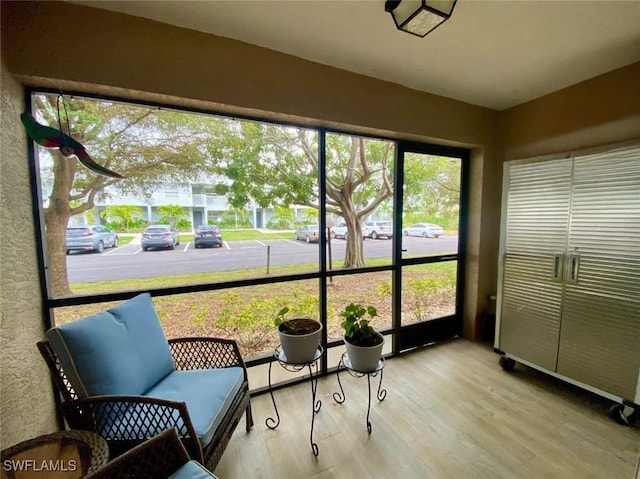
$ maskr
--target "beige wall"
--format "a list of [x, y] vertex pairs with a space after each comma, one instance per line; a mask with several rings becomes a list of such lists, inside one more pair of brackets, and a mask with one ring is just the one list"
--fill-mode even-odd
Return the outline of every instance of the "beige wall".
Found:
[[51, 384], [46, 367], [36, 348], [36, 342], [42, 338], [44, 333], [34, 231], [29, 174], [26, 152], [26, 137], [18, 119], [20, 114], [24, 110], [23, 89], [8, 73], [2, 61], [0, 76], [1, 119], [0, 180], [0, 213], [2, 232], [11, 241], [3, 241], [0, 270], [0, 450], [31, 437], [55, 430], [56, 425]]
[[[2, 58], [14, 78], [8, 77], [3, 66], [2, 166], [13, 168], [11, 182], [21, 193], [11, 193], [17, 208], [5, 208], [5, 178], [3, 169], [3, 222], [21, 223], [30, 216], [29, 201], [23, 134], [12, 148], [16, 151], [5, 152], [5, 131], [18, 135], [18, 105], [5, 114], [4, 104], [21, 99], [16, 79], [28, 85], [57, 87], [263, 117], [290, 120], [313, 126], [337, 126], [350, 130], [469, 147], [472, 151], [464, 323], [465, 336], [473, 338], [489, 293], [495, 293], [500, 209], [501, 167], [504, 159], [614, 142], [640, 135], [637, 120], [640, 110], [629, 82], [638, 85], [637, 67], [619, 71], [500, 113], [314, 63], [247, 44], [114, 13], [61, 3], [4, 1], [0, 4], [2, 27]], [[51, 411], [51, 403], [33, 405], [34, 419], [13, 421], [11, 410], [4, 407], [5, 399], [15, 405], [44, 381], [39, 376], [23, 380], [18, 368], [9, 368], [12, 356], [32, 365], [41, 363], [32, 345], [42, 332], [40, 311], [34, 311], [40, 299], [35, 270], [26, 270], [34, 285], [21, 286], [19, 292], [1, 290], [3, 319], [2, 332], [2, 444], [39, 433], [52, 425], [52, 418], [41, 411]], [[24, 271], [23, 262], [35, 262], [34, 236], [22, 230], [21, 254], [3, 258], [3, 271]], [[24, 328], [32, 331], [21, 347], [4, 349], [5, 343], [13, 344]], [[14, 311], [5, 321], [5, 311]], [[565, 113], [572, 106], [575, 113]]]
[[500, 113], [500, 137], [503, 147], [505, 160], [534, 157], [556, 153], [569, 152], [640, 139], [640, 62], [638, 62], [510, 109]]

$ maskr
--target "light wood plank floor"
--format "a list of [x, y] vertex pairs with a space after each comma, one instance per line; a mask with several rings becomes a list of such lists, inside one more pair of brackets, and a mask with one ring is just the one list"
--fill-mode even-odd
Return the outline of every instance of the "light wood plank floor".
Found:
[[[323, 403], [315, 421], [314, 438], [320, 448], [318, 459], [313, 456], [309, 443], [311, 404], [310, 385], [306, 383], [274, 392], [282, 420], [276, 431], [265, 427], [265, 419], [274, 414], [270, 396], [265, 393], [252, 399], [255, 427], [248, 435], [242, 420], [215, 472], [220, 479], [273, 478], [279, 479], [372, 478], [567, 478], [632, 479], [640, 450], [640, 429], [620, 426], [608, 417], [609, 401], [518, 364], [513, 372], [506, 373], [498, 366], [498, 357], [489, 346], [460, 339], [387, 360], [382, 386], [387, 389], [387, 397], [382, 403], [373, 398], [371, 412], [372, 434], [368, 437], [366, 429], [367, 380], [341, 373], [347, 401], [340, 406], [333, 400], [332, 393], [338, 390], [335, 374], [321, 379], [318, 384], [318, 394]], [[373, 395], [378, 378], [372, 380]]]

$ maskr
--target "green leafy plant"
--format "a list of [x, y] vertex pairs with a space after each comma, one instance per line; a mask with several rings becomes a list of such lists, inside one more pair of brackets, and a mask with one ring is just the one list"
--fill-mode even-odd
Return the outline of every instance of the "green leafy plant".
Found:
[[290, 308], [286, 306], [279, 310], [279, 311], [275, 316], [274, 320], [274, 324], [277, 328], [284, 324], [283, 328], [281, 329], [287, 329], [291, 327], [287, 325], [287, 320], [285, 319], [285, 315], [289, 312]]
[[374, 328], [369, 324], [369, 320], [364, 318], [365, 314], [372, 318], [377, 317], [377, 309], [373, 306], [364, 306], [360, 304], [351, 303], [339, 314], [345, 318], [341, 325], [345, 332], [345, 337], [350, 343], [362, 346], [368, 346], [378, 344], [378, 337]]
[[291, 319], [286, 319], [285, 316], [291, 310], [287, 305], [278, 311], [274, 318], [274, 323], [280, 332], [291, 335], [305, 335], [316, 331], [321, 327], [316, 320], [304, 317], [298, 317]]

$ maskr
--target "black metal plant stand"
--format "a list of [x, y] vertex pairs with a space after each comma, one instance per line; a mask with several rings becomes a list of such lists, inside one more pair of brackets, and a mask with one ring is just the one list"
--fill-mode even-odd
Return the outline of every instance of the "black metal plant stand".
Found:
[[352, 364], [346, 352], [342, 356], [336, 372], [336, 376], [340, 387], [340, 392], [335, 392], [333, 395], [334, 400], [341, 405], [346, 399], [343, 387], [340, 380], [340, 370], [344, 369], [350, 373], [353, 377], [367, 377], [368, 389], [368, 404], [366, 422], [368, 434], [371, 434], [372, 428], [370, 420], [371, 396], [371, 377], [380, 376], [376, 398], [377, 396], [378, 401], [383, 401], [385, 398], [387, 393], [386, 389], [382, 389], [381, 387], [383, 376], [383, 370], [385, 366], [385, 362], [384, 357], [380, 359], [374, 371], [367, 372], [363, 372], [353, 369]]
[[[312, 361], [305, 363], [289, 363], [279, 345], [274, 352], [274, 357], [281, 366], [286, 370], [292, 372], [298, 372], [307, 367], [309, 371], [312, 394], [312, 413], [310, 433], [310, 442], [313, 454], [317, 457], [319, 453], [318, 445], [313, 440], [313, 436], [315, 415], [319, 412], [322, 404], [320, 400], [316, 400], [318, 375], [319, 371], [318, 361], [322, 356], [324, 350], [322, 346], [319, 346]], [[273, 361], [269, 363], [268, 378], [268, 382], [269, 390], [276, 415], [276, 419], [268, 417], [265, 422], [266, 426], [272, 430], [277, 428], [280, 423], [280, 418], [275, 399], [273, 393], [271, 381], [271, 373]], [[313, 374], [312, 368], [315, 364], [315, 374]]]

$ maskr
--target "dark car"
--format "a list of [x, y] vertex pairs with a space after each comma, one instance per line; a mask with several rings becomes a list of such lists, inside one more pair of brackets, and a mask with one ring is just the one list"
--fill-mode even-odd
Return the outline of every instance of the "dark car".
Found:
[[217, 226], [205, 225], [201, 225], [196, 228], [194, 235], [194, 240], [195, 248], [198, 248], [207, 246], [218, 247], [222, 247], [223, 243], [222, 234], [220, 230]]
[[116, 247], [120, 244], [117, 234], [113, 231], [106, 227], [101, 225], [88, 225], [86, 226], [78, 226], [68, 227], [66, 231], [66, 252], [68, 255], [72, 251], [76, 251], [80, 250], [89, 251], [102, 252], [105, 247]]
[[170, 225], [151, 225], [146, 228], [142, 234], [141, 241], [141, 246], [143, 251], [146, 251], [150, 248], [162, 248], [173, 249], [180, 244], [180, 239], [178, 231]]

